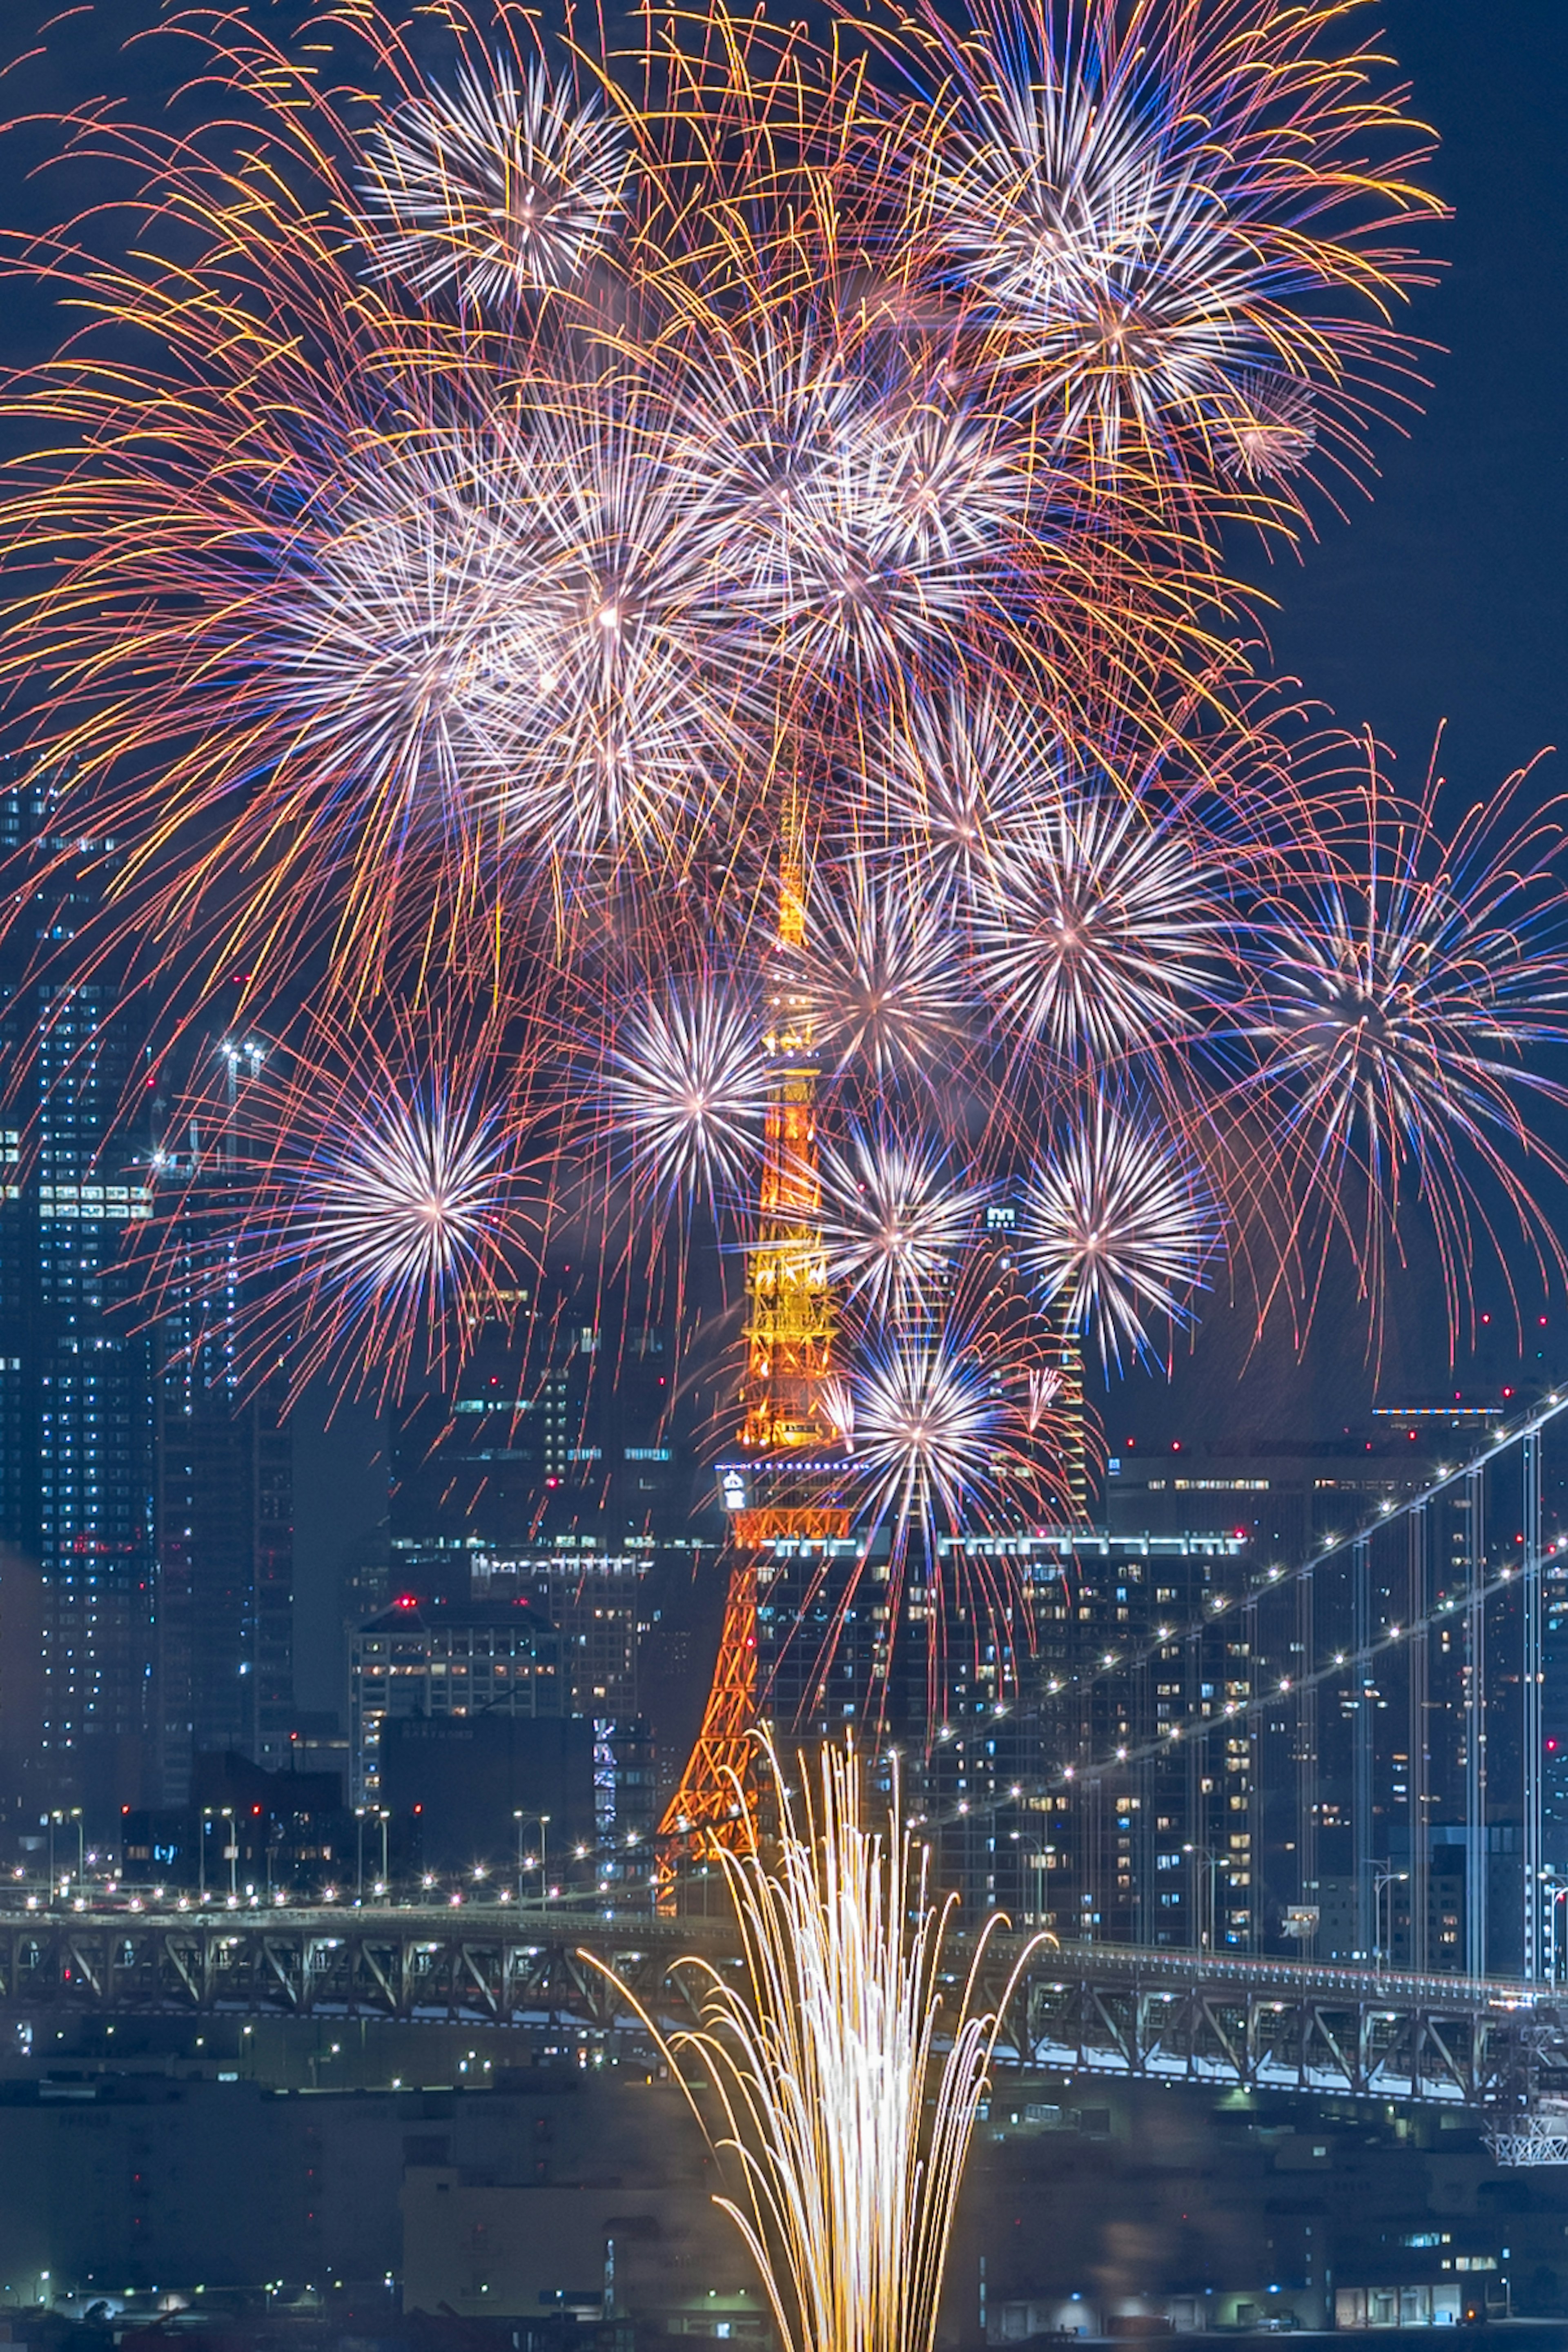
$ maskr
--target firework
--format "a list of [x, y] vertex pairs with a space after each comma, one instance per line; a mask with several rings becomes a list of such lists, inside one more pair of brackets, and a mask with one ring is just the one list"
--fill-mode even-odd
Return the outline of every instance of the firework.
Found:
[[896, 1325], [918, 1319], [921, 1307], [959, 1263], [993, 1189], [990, 1185], [962, 1185], [951, 1178], [947, 1154], [928, 1143], [910, 1142], [886, 1130], [856, 1133], [848, 1155], [828, 1146], [821, 1157], [826, 1213], [823, 1230], [829, 1254], [829, 1274], [849, 1300], [862, 1300], [868, 1317]]
[[768, 1069], [753, 1006], [709, 987], [678, 991], [662, 1002], [650, 1001], [627, 1021], [610, 1049], [604, 1084], [613, 1129], [626, 1139], [637, 1163], [664, 1195], [738, 1191], [743, 1177], [760, 1160]]
[[[926, 1554], [934, 1554], [938, 1537], [968, 1528], [1060, 1517], [1067, 1500], [1064, 1474], [1052, 1439], [1061, 1436], [1060, 1425], [1042, 1426], [1043, 1394], [1030, 1381], [1032, 1347], [1020, 1318], [1006, 1330], [961, 1294], [933, 1314], [910, 1316], [902, 1326], [858, 1323], [842, 1350], [844, 1378], [853, 1407], [855, 1478], [864, 1527], [887, 1529], [898, 1562], [913, 1538]], [[1044, 1333], [1033, 1344], [1043, 1353]]]
[[221, 1056], [222, 1090], [203, 1089], [180, 1105], [153, 1166], [155, 1213], [146, 1233], [155, 1253], [149, 1291], [163, 1314], [184, 1312], [187, 1290], [201, 1303], [214, 1266], [222, 1266], [226, 1371], [243, 1389], [282, 1365], [292, 1395], [322, 1371], [338, 1390], [395, 1396], [412, 1371], [440, 1378], [487, 1315], [502, 1315], [539, 1238], [543, 1196], [530, 1186], [519, 1111], [489, 1045], [468, 1050], [432, 1022], [397, 1031], [384, 1047], [363, 1031], [317, 1020], [310, 1056], [247, 1045], [242, 1074], [232, 1053]]
[[1227, 913], [1200, 856], [1200, 841], [1182, 814], [1162, 817], [1100, 785], [1066, 785], [976, 878], [971, 919], [973, 971], [987, 997], [1021, 1036], [1068, 1066], [1114, 1066], [1131, 1055], [1173, 1045], [1194, 1033], [1227, 968]]
[[946, 1064], [966, 1024], [972, 1003], [965, 988], [951, 908], [906, 877], [870, 875], [857, 866], [842, 886], [818, 885], [808, 911], [805, 940], [798, 957], [797, 986], [818, 1046], [836, 1059], [841, 1071], [862, 1071], [879, 1085], [911, 1075], [931, 1076]]
[[1384, 61], [1369, 50], [1335, 47], [1347, 10], [1325, 5], [1282, 10], [1265, 0], [1143, 0], [1129, 11], [1113, 0], [981, 0], [973, 32], [957, 33], [933, 6], [921, 9], [884, 43], [922, 92], [909, 119], [908, 169], [923, 179], [936, 264], [989, 305], [994, 359], [1062, 442], [1101, 463], [1126, 459], [1180, 483], [1212, 478], [1258, 428], [1259, 383], [1281, 384], [1287, 407], [1303, 392], [1316, 402], [1317, 431], [1294, 436], [1289, 465], [1254, 467], [1275, 488], [1331, 438], [1342, 463], [1363, 459], [1363, 423], [1410, 365], [1391, 314], [1426, 275], [1405, 237], [1441, 208], [1412, 180], [1431, 143], [1399, 114], [1400, 93], [1379, 90]]
[[365, 188], [374, 273], [401, 278], [423, 297], [449, 285], [475, 308], [526, 291], [557, 291], [575, 284], [620, 222], [630, 160], [623, 130], [594, 102], [583, 103], [536, 64], [520, 79], [509, 59], [498, 58], [489, 70], [461, 68], [449, 92], [436, 83], [426, 98], [407, 100], [372, 135]]
[[1121, 1369], [1125, 1353], [1145, 1360], [1153, 1353], [1147, 1323], [1157, 1318], [1173, 1326], [1185, 1321], [1219, 1235], [1220, 1219], [1201, 1171], [1180, 1138], [1100, 1094], [1092, 1106], [1061, 1126], [1026, 1187], [1020, 1260], [1069, 1334], [1091, 1337], [1105, 1365]]
[[[994, 1916], [957, 1980], [947, 1940], [953, 1904], [937, 1905], [929, 1887], [929, 1853], [914, 1848], [901, 1820], [897, 1776], [885, 1832], [865, 1823], [857, 1757], [824, 1748], [817, 1800], [807, 1784], [800, 1816], [773, 1753], [768, 1754], [782, 1822], [775, 1861], [721, 1856], [742, 1941], [744, 1980], [696, 1959], [701, 2029], [666, 2037], [613, 1976], [661, 2044], [719, 2158], [737, 2168], [739, 2194], [716, 2200], [733, 2220], [757, 2268], [785, 2352], [932, 2352], [957, 2197], [998, 2033], [1032, 1943], [1005, 1979], [994, 2010], [983, 2010], [980, 1988]], [[695, 2069], [712, 2085], [709, 2107], [690, 2078]]]
[[1531, 1163], [1561, 1180], [1564, 1166], [1538, 1129], [1537, 1107], [1568, 1101], [1568, 1090], [1543, 1058], [1568, 1045], [1568, 908], [1562, 878], [1563, 805], [1521, 806], [1529, 771], [1514, 775], [1489, 802], [1477, 802], [1452, 828], [1438, 822], [1442, 782], [1434, 764], [1416, 800], [1399, 799], [1370, 757], [1364, 784], [1320, 836], [1314, 871], [1258, 925], [1259, 997], [1251, 1031], [1260, 1066], [1240, 1092], [1263, 1110], [1269, 1151], [1284, 1165], [1299, 1211], [1298, 1238], [1313, 1236], [1318, 1263], [1331, 1234], [1348, 1236], [1374, 1312], [1380, 1309], [1388, 1255], [1413, 1213], [1425, 1215], [1440, 1254], [1452, 1321], [1463, 1309], [1479, 1239], [1500, 1245], [1500, 1213], [1554, 1267], [1564, 1262], [1554, 1227], [1540, 1212], [1520, 1169]]
[[1303, 470], [1317, 446], [1317, 428], [1311, 394], [1309, 388], [1287, 377], [1265, 373], [1238, 379], [1235, 412], [1225, 420], [1230, 448], [1220, 446], [1217, 459], [1224, 470], [1253, 482], [1281, 481]]
[[848, 668], [859, 674], [888, 672], [961, 637], [987, 612], [999, 618], [1013, 534], [1023, 518], [1028, 490], [995, 418], [898, 383], [888, 389], [833, 341], [819, 346], [807, 324], [784, 341], [767, 319], [750, 347], [735, 347], [729, 369], [705, 369], [688, 396], [696, 465], [718, 490], [708, 509], [715, 565], [737, 615], [769, 645], [785, 674]]
[[[1432, 206], [1397, 156], [1423, 146], [1334, 5], [1279, 11], [1259, 0], [984, 0], [968, 33], [922, 8], [879, 43], [910, 72], [909, 95], [883, 96], [849, 49], [710, 6], [637, 68], [445, 5], [415, 48], [377, 7], [324, 4], [295, 58], [232, 15], [181, 22], [250, 128], [167, 137], [100, 120], [77, 129], [99, 162], [132, 168], [144, 235], [103, 263], [68, 228], [25, 254], [80, 300], [85, 337], [14, 398], [42, 455], [15, 474], [0, 537], [36, 590], [12, 606], [7, 675], [41, 682], [37, 743], [62, 777], [50, 837], [131, 844], [105, 930], [156, 942], [177, 1000], [243, 971], [247, 1019], [319, 1008], [274, 1104], [279, 1135], [237, 1150], [285, 1296], [405, 1370], [416, 1320], [446, 1321], [514, 1244], [517, 1154], [547, 1073], [555, 1151], [542, 1221], [604, 1213], [583, 1254], [658, 1247], [672, 1204], [700, 1197], [754, 1270], [771, 1242], [736, 1200], [752, 1177], [814, 1284], [847, 1465], [869, 1521], [896, 1536], [1046, 1508], [1063, 1318], [1117, 1362], [1192, 1307], [1222, 1197], [1241, 1225], [1286, 1201], [1275, 1263], [1293, 1284], [1315, 1234], [1392, 1232], [1399, 1183], [1450, 1202], [1460, 1154], [1534, 1155], [1510, 1056], [1555, 1039], [1554, 960], [1521, 947], [1484, 1021], [1428, 1021], [1431, 1068], [1343, 1014], [1366, 904], [1396, 930], [1383, 846], [1357, 847], [1232, 641], [1221, 527], [1238, 508], [1267, 519], [1342, 461], [1408, 358], [1393, 317], [1421, 268], [1398, 242]], [[1030, 1163], [1031, 1267], [1048, 1311], [1014, 1296], [973, 1230], [992, 1191], [1017, 1194]], [[1460, 840], [1488, 973], [1504, 971], [1510, 902]], [[1332, 887], [1291, 882], [1290, 841], [1329, 846]], [[1354, 980], [1392, 1034], [1405, 1016], [1391, 974]], [[1446, 933], [1408, 989], [1436, 996]]]

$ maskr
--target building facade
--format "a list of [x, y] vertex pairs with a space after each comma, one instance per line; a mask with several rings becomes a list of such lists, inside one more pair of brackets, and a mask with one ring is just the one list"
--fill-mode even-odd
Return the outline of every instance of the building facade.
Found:
[[[229, 1228], [240, 1213], [222, 1120], [206, 1132], [193, 1125], [159, 1149], [158, 1183], [178, 1205], [167, 1219], [163, 1242], [165, 1309], [157, 1325], [155, 1519], [158, 1559], [157, 1690], [160, 1804], [179, 1806], [189, 1795], [191, 1759], [197, 1753], [233, 1751], [273, 1770], [287, 1759], [292, 1700], [293, 1521], [292, 1452], [280, 1378], [258, 1389], [237, 1380], [237, 1331], [247, 1303], [237, 1272]], [[224, 1041], [212, 1049], [233, 1087], [237, 1063], [258, 1050]]]
[[51, 792], [42, 777], [0, 796], [0, 854], [37, 860], [75, 850], [80, 862], [58, 865], [31, 892], [36, 919], [9, 934], [0, 971], [0, 1045], [10, 1078], [0, 1193], [0, 1542], [38, 1576], [37, 1742], [21, 1764], [40, 1810], [84, 1807], [100, 1832], [142, 1795], [156, 1753], [155, 1340], [132, 1309], [136, 1283], [125, 1252], [129, 1234], [151, 1212], [141, 1169], [136, 1108], [146, 1056], [140, 1020], [123, 1004], [123, 977], [110, 961], [75, 970], [74, 939], [100, 903], [119, 861], [113, 844], [64, 841], [51, 833]]
[[357, 1805], [374, 1802], [380, 1795], [382, 1732], [386, 1720], [463, 1718], [487, 1714], [559, 1717], [569, 1714], [561, 1636], [524, 1601], [425, 1604], [405, 1595], [382, 1615], [357, 1631], [351, 1644], [351, 1720], [352, 1801]]

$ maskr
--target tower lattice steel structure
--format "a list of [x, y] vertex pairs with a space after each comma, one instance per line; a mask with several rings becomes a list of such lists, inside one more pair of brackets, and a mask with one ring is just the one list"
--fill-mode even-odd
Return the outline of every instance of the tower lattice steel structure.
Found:
[[757, 1743], [751, 1738], [759, 1713], [756, 1632], [758, 1553], [781, 1538], [818, 1538], [849, 1534], [850, 1512], [832, 1497], [843, 1476], [843, 1457], [826, 1401], [835, 1335], [834, 1304], [824, 1237], [816, 1128], [817, 1068], [809, 1004], [800, 991], [797, 966], [805, 929], [805, 858], [799, 803], [787, 810], [765, 1042], [771, 1071], [755, 1240], [748, 1251], [746, 1348], [738, 1461], [720, 1465], [721, 1482], [745, 1498], [731, 1510], [729, 1590], [714, 1676], [697, 1742], [659, 1826], [666, 1882], [679, 1861], [700, 1862], [719, 1847], [740, 1848], [752, 1839]]

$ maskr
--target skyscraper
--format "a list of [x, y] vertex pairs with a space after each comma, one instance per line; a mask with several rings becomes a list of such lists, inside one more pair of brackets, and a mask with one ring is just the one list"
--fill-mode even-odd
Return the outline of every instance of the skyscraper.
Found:
[[119, 861], [113, 842], [65, 842], [51, 835], [48, 781], [23, 778], [0, 801], [0, 852], [79, 852], [30, 887], [37, 919], [13, 927], [0, 974], [0, 1042], [10, 1080], [4, 1148], [7, 1166], [0, 1214], [0, 1539], [38, 1570], [41, 1584], [42, 1691], [37, 1790], [42, 1805], [80, 1804], [103, 1825], [142, 1795], [155, 1730], [154, 1339], [126, 1308], [133, 1283], [123, 1256], [128, 1227], [150, 1213], [130, 1113], [145, 1054], [138, 1020], [122, 1003], [122, 976], [108, 961], [75, 968], [72, 941], [100, 903]]
[[[237, 1325], [245, 1307], [225, 1209], [234, 1184], [228, 1135], [220, 1116], [205, 1130], [196, 1122], [159, 1145], [160, 1181], [179, 1187], [164, 1244], [164, 1262], [174, 1278], [157, 1329], [156, 1530], [159, 1568], [157, 1707], [159, 1802], [173, 1806], [187, 1800], [193, 1755], [233, 1750], [275, 1770], [287, 1753], [292, 1685], [292, 1488], [290, 1436], [283, 1419], [280, 1380], [244, 1391], [236, 1380]], [[252, 1043], [223, 1040], [213, 1047], [231, 1096], [239, 1068], [261, 1051]]]
[[688, 1434], [672, 1415], [674, 1352], [665, 1326], [632, 1304], [576, 1292], [566, 1274], [512, 1299], [515, 1321], [497, 1319], [479, 1333], [451, 1392], [431, 1391], [404, 1409], [394, 1433], [391, 1528], [393, 1591], [459, 1600], [468, 1592], [469, 1563], [479, 1557], [515, 1561], [554, 1548], [635, 1553], [689, 1539], [700, 1477]]

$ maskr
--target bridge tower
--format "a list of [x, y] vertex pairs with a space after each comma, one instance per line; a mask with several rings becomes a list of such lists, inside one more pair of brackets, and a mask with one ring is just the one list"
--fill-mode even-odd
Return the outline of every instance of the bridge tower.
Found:
[[848, 1535], [851, 1512], [837, 1500], [846, 1465], [828, 1403], [835, 1332], [834, 1307], [821, 1220], [821, 1187], [816, 1122], [817, 1067], [810, 1013], [795, 970], [805, 938], [806, 878], [803, 818], [794, 795], [786, 808], [764, 1042], [770, 1074], [755, 1238], [747, 1255], [745, 1349], [736, 1457], [718, 1465], [721, 1491], [731, 1516], [729, 1591], [714, 1676], [696, 1744], [660, 1824], [660, 1869], [666, 1886], [681, 1863], [700, 1862], [721, 1847], [737, 1850], [751, 1843], [758, 1745], [752, 1737], [763, 1696], [757, 1685], [756, 1614], [759, 1554], [780, 1538], [816, 1538]]

